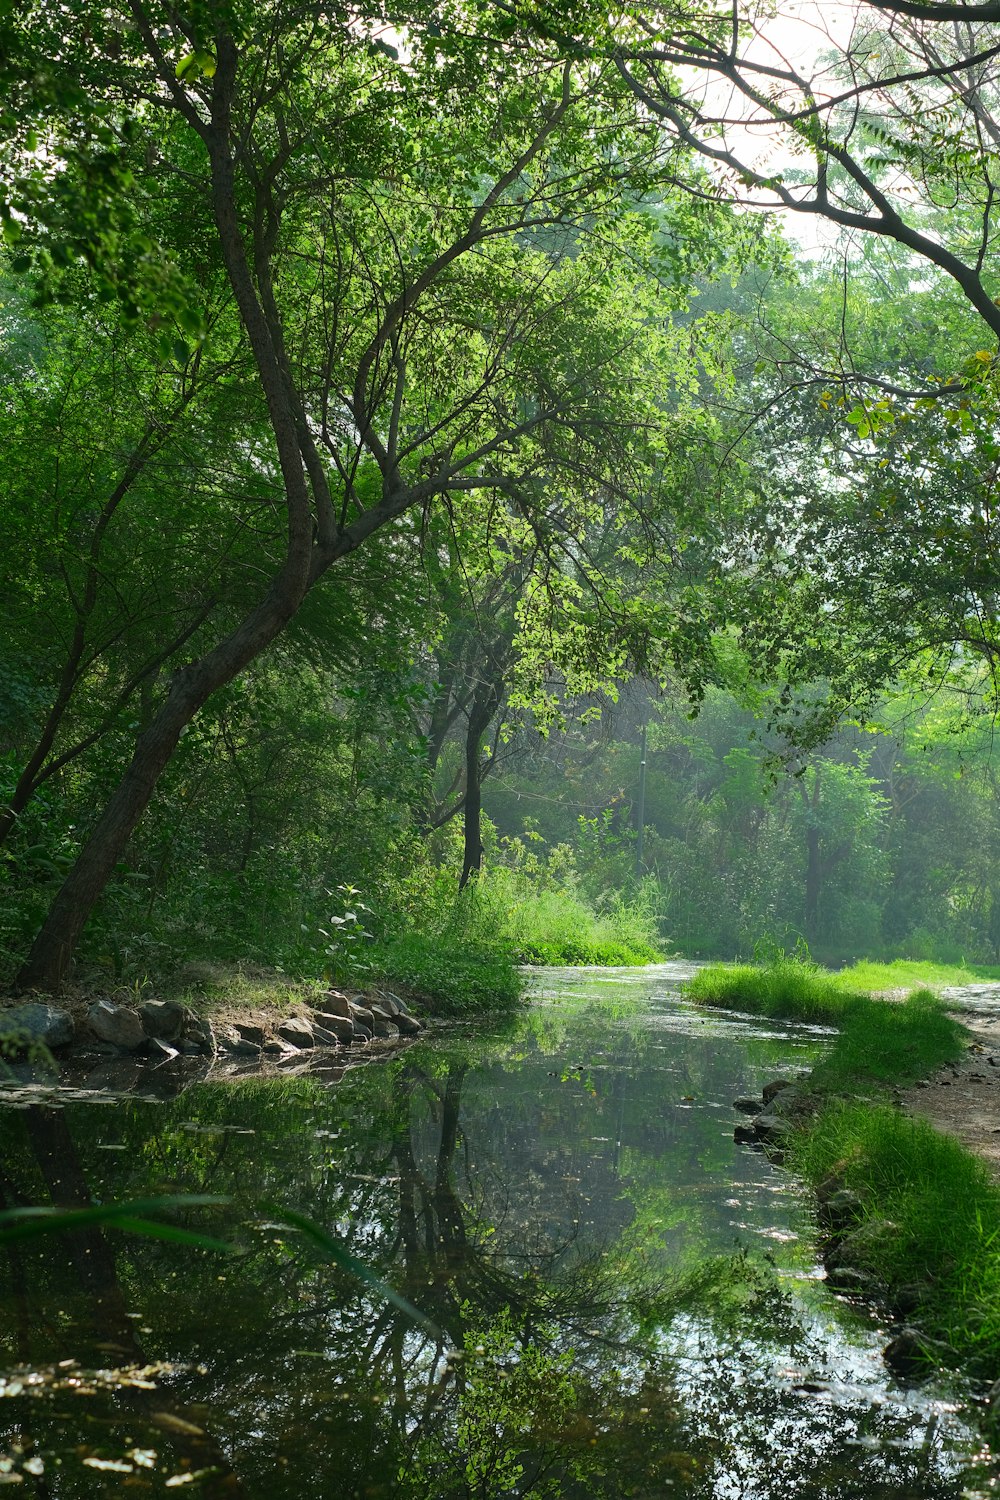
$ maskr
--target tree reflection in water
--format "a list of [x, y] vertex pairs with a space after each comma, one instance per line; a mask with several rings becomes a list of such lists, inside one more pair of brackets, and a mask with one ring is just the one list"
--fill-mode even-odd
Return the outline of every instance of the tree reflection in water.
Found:
[[[167, 1478], [207, 1470], [185, 1493], [326, 1500], [334, 1497], [665, 1496], [866, 1500], [871, 1496], [957, 1497], [964, 1487], [955, 1458], [911, 1441], [927, 1414], [875, 1403], [865, 1391], [798, 1392], [779, 1370], [814, 1359], [813, 1336], [765, 1258], [733, 1253], [733, 1201], [744, 1217], [775, 1215], [780, 1174], [736, 1147], [718, 1104], [752, 1088], [790, 1041], [651, 1030], [647, 1011], [624, 1016], [597, 1007], [559, 1018], [530, 1016], [504, 1036], [417, 1047], [382, 1067], [354, 1071], [328, 1087], [320, 1075], [199, 1086], [173, 1099], [1, 1113], [7, 1202], [113, 1200], [159, 1192], [224, 1193], [233, 1206], [190, 1221], [239, 1245], [236, 1259], [94, 1230], [71, 1244], [39, 1243], [7, 1255], [3, 1304], [13, 1311], [2, 1333], [5, 1366], [40, 1370], [72, 1357], [82, 1370], [164, 1363], [148, 1393], [122, 1383], [81, 1398], [48, 1383], [3, 1403], [7, 1444], [29, 1431], [46, 1466], [35, 1491], [62, 1500], [118, 1491], [123, 1475], [83, 1467], [83, 1457], [155, 1452], [155, 1464], [127, 1475], [134, 1489], [165, 1496]], [[310, 1216], [424, 1313], [441, 1332], [418, 1328], [264, 1210], [266, 1202]]]

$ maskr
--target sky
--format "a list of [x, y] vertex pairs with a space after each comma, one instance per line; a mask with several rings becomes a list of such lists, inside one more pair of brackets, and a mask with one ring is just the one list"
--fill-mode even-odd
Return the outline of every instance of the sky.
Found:
[[[790, 65], [811, 80], [820, 96], [824, 91], [822, 54], [844, 47], [849, 41], [858, 16], [859, 6], [854, 0], [784, 0], [779, 14], [762, 26], [759, 38], [744, 51], [752, 61], [782, 67]], [[795, 165], [795, 157], [782, 143], [779, 131], [772, 126], [731, 130], [730, 139], [753, 167], [776, 173]], [[783, 211], [779, 213], [788, 239], [795, 241], [803, 255], [817, 255], [837, 241], [838, 230], [819, 218]], [[718, 114], [745, 113], [745, 105], [733, 101], [728, 85], [713, 83], [704, 94], [707, 102]], [[693, 79], [694, 87], [705, 86]]]

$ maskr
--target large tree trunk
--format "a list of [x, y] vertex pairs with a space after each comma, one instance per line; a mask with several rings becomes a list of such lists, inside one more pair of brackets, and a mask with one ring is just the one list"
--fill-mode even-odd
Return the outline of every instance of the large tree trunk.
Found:
[[[204, 656], [175, 674], [168, 698], [137, 742], [133, 758], [55, 899], [17, 980], [18, 988], [54, 991], [61, 987], [84, 926], [146, 808], [184, 728], [216, 690], [232, 680], [273, 641], [296, 612], [310, 586], [332, 561], [336, 551], [325, 519], [331, 514], [328, 488], [315, 463], [315, 448], [297, 420], [294, 393], [286, 377], [281, 331], [276, 312], [270, 322], [261, 299], [270, 297], [267, 260], [255, 254], [257, 281], [251, 272], [236, 202], [235, 175], [231, 146], [231, 107], [238, 57], [231, 37], [221, 37], [210, 127], [192, 114], [188, 118], [206, 145], [211, 163], [213, 209], [226, 268], [260, 378], [282, 476], [288, 528], [285, 555], [264, 598], [244, 618], [239, 626]], [[324, 546], [314, 551], [314, 526]], [[311, 503], [323, 501], [317, 522]], [[154, 56], [157, 46], [148, 32]]]
[[17, 988], [56, 992], [61, 988], [84, 927], [150, 801], [158, 781], [173, 754], [183, 729], [218, 688], [228, 683], [278, 635], [297, 608], [308, 586], [309, 548], [295, 548], [262, 604], [224, 641], [200, 661], [178, 672], [166, 701], [137, 742], [131, 762], [97, 822], [54, 901], [17, 978]]

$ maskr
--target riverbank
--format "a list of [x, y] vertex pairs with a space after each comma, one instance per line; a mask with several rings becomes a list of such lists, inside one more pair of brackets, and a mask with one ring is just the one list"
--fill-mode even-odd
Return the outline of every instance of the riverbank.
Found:
[[129, 1057], [160, 1064], [180, 1058], [233, 1059], [246, 1066], [293, 1060], [316, 1051], [347, 1052], [418, 1036], [426, 1027], [412, 996], [371, 984], [363, 990], [299, 981], [261, 971], [201, 971], [167, 988], [101, 992], [78, 989], [51, 999], [41, 995], [17, 996], [0, 1009], [0, 1049], [5, 1057], [35, 1060], [53, 1056], [66, 1061]]
[[[899, 1377], [914, 1378], [936, 1366], [960, 1367], [984, 1382], [1000, 1377], [1000, 1266], [995, 1249], [1000, 1232], [1000, 1186], [981, 1147], [989, 1134], [993, 1171], [999, 1158], [990, 1107], [1000, 1103], [993, 1071], [1000, 1077], [1000, 1051], [948, 1013], [946, 1003], [928, 991], [916, 991], [900, 1002], [839, 989], [828, 976], [800, 964], [768, 969], [705, 969], [687, 987], [690, 997], [705, 1005], [830, 1024], [838, 1030], [827, 1055], [800, 1084], [767, 1089], [753, 1121], [736, 1126], [737, 1137], [778, 1152], [816, 1191], [818, 1240], [829, 1282], [841, 1293], [876, 1303], [893, 1326], [885, 1357]], [[970, 1097], [979, 1108], [955, 1131]], [[1000, 1045], [1000, 1022], [992, 1035]]]

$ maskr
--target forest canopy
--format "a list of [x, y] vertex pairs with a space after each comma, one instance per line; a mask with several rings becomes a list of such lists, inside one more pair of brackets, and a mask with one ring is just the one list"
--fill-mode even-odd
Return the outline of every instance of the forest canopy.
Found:
[[[847, 957], [858, 951], [995, 958], [1000, 935], [991, 736], [997, 657], [995, 159], [1000, 38], [992, 5], [862, 3], [824, 32], [820, 6], [796, 23], [766, 7], [449, 4], [338, 8], [292, 0], [57, 5], [0, 6], [0, 266], [5, 625], [0, 642], [0, 915], [11, 983], [54, 991], [80, 968], [121, 979], [199, 958], [270, 963], [303, 974], [357, 962], [366, 945], [470, 923], [479, 938], [558, 958], [567, 947], [512, 920], [527, 905], [616, 934], [621, 953], [746, 952], [762, 935]], [[648, 760], [648, 800], [638, 810], [639, 759]], [[795, 240], [803, 222], [825, 226], [811, 246]]]

